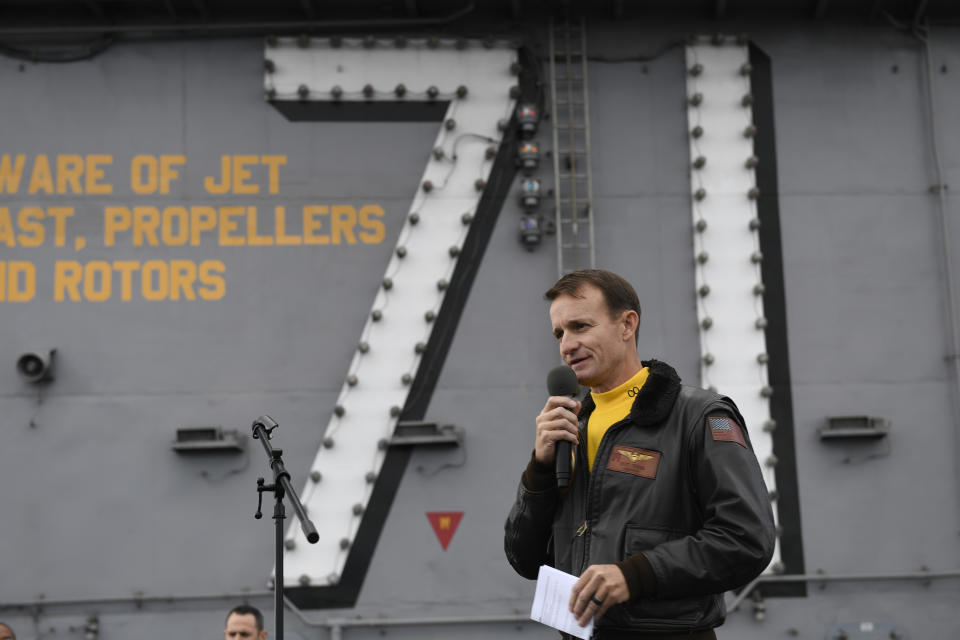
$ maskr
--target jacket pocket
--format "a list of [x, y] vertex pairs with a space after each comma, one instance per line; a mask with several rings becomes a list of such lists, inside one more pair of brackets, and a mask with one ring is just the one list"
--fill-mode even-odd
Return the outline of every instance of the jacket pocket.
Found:
[[[666, 599], [642, 598], [612, 607], [600, 624], [631, 629], [639, 627], [654, 630], [665, 630], [683, 628], [701, 628], [723, 618], [724, 614], [716, 595]], [[622, 553], [624, 558], [652, 549], [661, 544], [686, 535], [684, 532], [669, 529], [651, 528], [627, 524], [625, 530]]]

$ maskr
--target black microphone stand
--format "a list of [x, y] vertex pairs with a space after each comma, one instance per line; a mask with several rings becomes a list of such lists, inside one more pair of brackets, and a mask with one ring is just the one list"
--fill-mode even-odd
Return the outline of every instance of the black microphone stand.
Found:
[[271, 432], [279, 426], [271, 417], [264, 415], [253, 421], [253, 438], [260, 440], [269, 459], [275, 482], [270, 485], [265, 485], [263, 476], [257, 479], [258, 506], [255, 518], [262, 519], [262, 493], [269, 491], [274, 493], [275, 501], [273, 518], [275, 522], [275, 549], [276, 563], [274, 588], [275, 594], [275, 633], [277, 640], [283, 640], [284, 579], [283, 574], [283, 521], [286, 517], [283, 501], [285, 495], [290, 497], [295, 512], [300, 521], [302, 529], [309, 543], [314, 544], [320, 539], [317, 530], [308, 517], [304, 508], [290, 482], [290, 474], [286, 471], [282, 459], [282, 450], [273, 448], [270, 443]]

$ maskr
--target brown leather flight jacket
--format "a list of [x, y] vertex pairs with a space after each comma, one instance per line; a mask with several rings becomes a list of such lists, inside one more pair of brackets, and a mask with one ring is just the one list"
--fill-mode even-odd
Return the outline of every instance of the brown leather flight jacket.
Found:
[[630, 601], [613, 606], [597, 622], [594, 634], [601, 638], [641, 632], [682, 633], [713, 628], [725, 621], [724, 591], [744, 586], [768, 566], [775, 547], [775, 530], [770, 498], [740, 412], [730, 398], [682, 384], [673, 367], [655, 360], [642, 363], [650, 368], [648, 379], [637, 395], [629, 415], [609, 428], [599, 445], [592, 472], [588, 471], [585, 445], [587, 420], [594, 406], [588, 393], [580, 413], [580, 441], [569, 488], [563, 494], [557, 489], [553, 469], [531, 460], [505, 525], [505, 552], [512, 566], [522, 576], [535, 580], [541, 563], [578, 576], [592, 564], [619, 564], [630, 589]]

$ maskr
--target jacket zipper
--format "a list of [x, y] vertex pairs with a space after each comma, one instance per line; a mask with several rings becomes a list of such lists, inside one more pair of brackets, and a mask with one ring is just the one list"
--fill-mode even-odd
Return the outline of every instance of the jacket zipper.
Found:
[[[595, 474], [587, 468], [586, 441], [588, 415], [584, 421], [583, 435], [579, 448], [582, 459], [578, 466], [583, 467], [582, 473], [586, 475], [587, 481], [587, 491], [585, 499], [585, 519], [583, 524], [577, 532], [578, 538], [585, 535], [580, 567], [576, 575], [582, 575], [586, 568], [589, 551], [591, 536], [586, 534], [593, 528], [592, 501]], [[620, 421], [610, 426], [604, 434], [598, 447], [597, 454], [594, 461], [595, 465], [602, 459], [601, 453], [605, 450], [605, 444], [609, 441], [608, 436], [623, 427], [629, 421], [629, 415]]]

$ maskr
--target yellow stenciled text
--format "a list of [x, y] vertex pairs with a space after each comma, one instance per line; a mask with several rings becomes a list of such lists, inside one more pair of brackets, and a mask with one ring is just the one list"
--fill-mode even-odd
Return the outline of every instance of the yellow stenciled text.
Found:
[[218, 300], [223, 298], [226, 288], [224, 276], [225, 264], [218, 260], [205, 260], [199, 263], [191, 260], [116, 260], [112, 261], [96, 260], [84, 263], [73, 260], [60, 260], [55, 263], [54, 282], [54, 301], [86, 301], [99, 302], [115, 299], [129, 301], [135, 298], [151, 301], [178, 300]]
[[0, 158], [0, 194], [79, 194], [107, 195], [113, 193], [113, 185], [105, 181], [105, 169], [113, 163], [113, 156], [104, 154], [58, 154], [52, 158], [45, 154], [40, 154], [33, 157], [28, 170], [27, 156], [23, 154], [12, 155], [4, 153]]
[[186, 164], [186, 157], [182, 155], [162, 155], [158, 157], [152, 155], [142, 154], [134, 157], [131, 162], [130, 173], [131, 190], [137, 194], [169, 194], [171, 183], [181, 175], [178, 168]]
[[281, 205], [274, 206], [272, 223], [254, 206], [231, 205], [215, 206], [157, 206], [108, 206], [104, 208], [103, 238], [105, 248], [120, 244], [137, 247], [148, 246], [198, 246], [205, 242], [214, 243], [220, 246], [274, 246], [364, 244], [380, 244], [385, 237], [384, 209], [379, 205], [365, 205], [358, 209], [352, 205], [304, 205], [296, 216], [288, 216], [286, 208]]
[[223, 155], [221, 159], [220, 176], [205, 176], [204, 183], [205, 190], [209, 193], [218, 195], [227, 194], [245, 194], [249, 195], [261, 193], [260, 184], [254, 181], [254, 172], [260, 176], [266, 169], [267, 181], [267, 191], [271, 194], [277, 194], [279, 189], [279, 167], [285, 165], [287, 161], [286, 155]]
[[0, 206], [0, 246], [15, 247], [39, 247], [44, 243], [47, 237], [47, 224], [51, 224], [55, 245], [62, 248], [66, 243], [66, 220], [74, 216], [75, 211], [73, 206], [33, 207], [29, 206], [19, 209], [16, 213], [11, 212], [9, 208]]
[[34, 299], [36, 291], [36, 269], [34, 263], [23, 261], [0, 261], [0, 302], [27, 302]]

